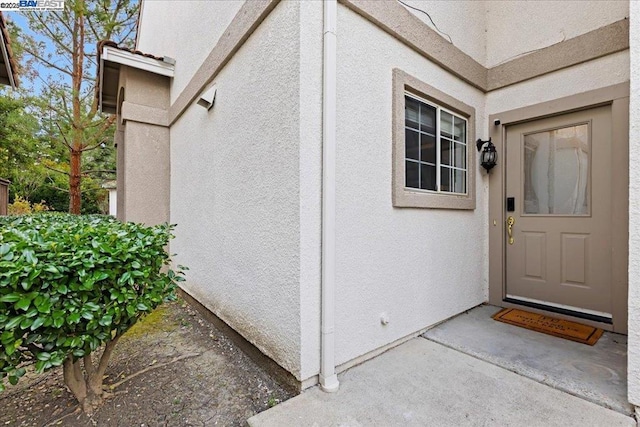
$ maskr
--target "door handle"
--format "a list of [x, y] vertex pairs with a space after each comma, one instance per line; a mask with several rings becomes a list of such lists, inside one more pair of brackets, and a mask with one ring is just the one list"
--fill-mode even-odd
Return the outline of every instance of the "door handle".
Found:
[[508, 242], [510, 245], [514, 245], [513, 230], [513, 225], [515, 224], [515, 220], [513, 216], [509, 216], [506, 221], [507, 227], [507, 231], [509, 239]]

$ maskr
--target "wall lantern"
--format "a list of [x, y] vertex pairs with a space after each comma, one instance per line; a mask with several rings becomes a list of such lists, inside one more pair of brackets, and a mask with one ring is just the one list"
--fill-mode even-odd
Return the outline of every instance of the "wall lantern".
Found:
[[[482, 150], [480, 162], [481, 166], [489, 173], [492, 168], [497, 165], [497, 154], [496, 149], [490, 137], [488, 141], [483, 141], [479, 138], [476, 142], [477, 149], [480, 153], [481, 148]], [[484, 144], [484, 150], [482, 148]]]

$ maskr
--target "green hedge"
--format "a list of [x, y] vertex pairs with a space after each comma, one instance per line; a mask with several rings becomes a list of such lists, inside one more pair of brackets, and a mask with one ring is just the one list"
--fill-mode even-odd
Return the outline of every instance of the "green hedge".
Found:
[[4, 389], [2, 378], [8, 377], [10, 383], [15, 384], [24, 373], [24, 365], [29, 361], [34, 361], [37, 372], [61, 365], [67, 357], [79, 358], [89, 354], [106, 342], [125, 332], [143, 315], [162, 303], [167, 298], [173, 298], [176, 282], [183, 280], [181, 271], [176, 273], [166, 267], [171, 260], [165, 250], [172, 235], [173, 226], [165, 225], [150, 227], [132, 223], [123, 223], [111, 217], [97, 216], [78, 216], [62, 214], [41, 214], [32, 216], [0, 217], [0, 392]]

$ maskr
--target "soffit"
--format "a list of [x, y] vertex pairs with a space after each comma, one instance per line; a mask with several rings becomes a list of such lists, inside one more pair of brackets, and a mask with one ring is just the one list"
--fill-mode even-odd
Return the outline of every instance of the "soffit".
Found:
[[174, 73], [174, 61], [170, 58], [157, 56], [132, 49], [123, 46], [119, 46], [113, 41], [104, 40], [98, 43], [97, 54], [98, 52], [98, 73], [99, 75], [97, 91], [100, 111], [110, 114], [115, 114], [117, 109], [120, 69], [122, 65], [143, 70], [155, 74], [162, 75], [168, 77], [173, 77]]
[[0, 59], [0, 84], [10, 85], [14, 88], [18, 87], [17, 72], [17, 65], [11, 46], [10, 38], [5, 19], [0, 11], [0, 52], [1, 50]]

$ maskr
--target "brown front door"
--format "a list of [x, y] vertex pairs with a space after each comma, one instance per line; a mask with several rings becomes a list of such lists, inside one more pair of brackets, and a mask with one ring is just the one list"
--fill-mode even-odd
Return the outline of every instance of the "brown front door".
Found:
[[611, 323], [612, 313], [612, 169], [612, 143], [611, 105], [513, 125], [506, 128], [506, 210], [507, 226], [506, 259], [506, 300]]

